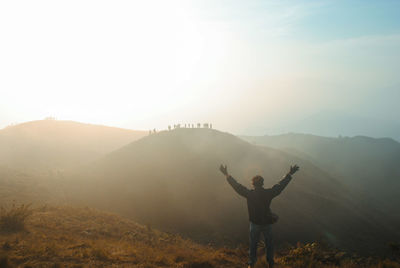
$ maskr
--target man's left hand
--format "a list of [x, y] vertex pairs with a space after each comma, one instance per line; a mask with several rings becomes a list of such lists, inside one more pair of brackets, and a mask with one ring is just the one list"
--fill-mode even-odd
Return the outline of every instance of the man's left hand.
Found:
[[291, 166], [290, 169], [289, 173], [290, 175], [294, 175], [299, 169], [299, 166], [295, 165], [293, 166]]
[[219, 170], [226, 176], [228, 176], [227, 166], [225, 164], [225, 166], [221, 164]]

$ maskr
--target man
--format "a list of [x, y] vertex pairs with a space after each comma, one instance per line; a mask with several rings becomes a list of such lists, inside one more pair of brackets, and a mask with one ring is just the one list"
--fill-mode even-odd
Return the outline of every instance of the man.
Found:
[[266, 256], [269, 268], [273, 268], [274, 264], [274, 257], [272, 237], [271, 230], [272, 224], [276, 222], [278, 218], [277, 215], [273, 214], [270, 209], [270, 206], [272, 199], [280, 194], [288, 184], [292, 178], [292, 175], [296, 173], [299, 169], [298, 165], [291, 166], [290, 170], [284, 178], [277, 184], [272, 187], [267, 189], [263, 187], [264, 179], [258, 175], [253, 178], [252, 182], [254, 189], [250, 190], [236, 181], [228, 172], [226, 164], [225, 166], [221, 165], [220, 170], [226, 177], [228, 182], [238, 194], [246, 198], [250, 224], [250, 231], [249, 238], [250, 242], [249, 251], [249, 268], [253, 268], [257, 260], [257, 247], [260, 235], [263, 234], [266, 246]]

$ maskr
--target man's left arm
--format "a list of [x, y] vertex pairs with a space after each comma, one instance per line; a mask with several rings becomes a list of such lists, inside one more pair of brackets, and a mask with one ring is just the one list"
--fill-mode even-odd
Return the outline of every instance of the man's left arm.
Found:
[[292, 178], [292, 174], [293, 176], [299, 169], [300, 168], [296, 165], [290, 167], [290, 171], [287, 174], [278, 184], [274, 185], [271, 189], [274, 197], [278, 196], [286, 187], [288, 185]]

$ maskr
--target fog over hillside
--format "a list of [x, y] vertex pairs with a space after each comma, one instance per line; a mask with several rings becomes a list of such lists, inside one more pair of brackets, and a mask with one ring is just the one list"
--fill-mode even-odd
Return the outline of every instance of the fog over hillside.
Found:
[[323, 237], [336, 245], [354, 249], [366, 250], [379, 249], [385, 242], [399, 235], [397, 230], [388, 222], [379, 222], [380, 212], [368, 207], [360, 207], [357, 198], [357, 192], [347, 188], [329, 174], [308, 161], [281, 151], [252, 145], [230, 134], [208, 129], [178, 129], [171, 131], [166, 131], [140, 139], [88, 165], [66, 175], [65, 189], [71, 202], [82, 203], [121, 213], [143, 223], [148, 223], [164, 230], [179, 232], [201, 241], [229, 241], [233, 243], [246, 242], [248, 224], [245, 200], [240, 197], [232, 190], [218, 170], [219, 163], [226, 163], [232, 175], [249, 188], [251, 177], [257, 174], [264, 176], [267, 188], [278, 182], [287, 171], [290, 165], [296, 163], [301, 166], [301, 170], [282, 194], [272, 203], [272, 210], [279, 214], [281, 218], [276, 228], [276, 237], [278, 241], [310, 241]]
[[45, 168], [48, 169], [63, 169], [89, 162], [114, 150], [147, 134], [145, 131], [136, 131], [111, 127], [80, 123], [71, 121], [49, 120], [38, 120], [7, 127], [0, 130], [0, 165], [6, 165], [13, 168], [41, 171]]
[[290, 133], [284, 135], [251, 137], [253, 136], [243, 136], [242, 138], [254, 144], [263, 145], [281, 150], [308, 160], [328, 172], [336, 178], [345, 186], [350, 189], [357, 189], [364, 194], [364, 204], [378, 209], [396, 219], [400, 222], [400, 213], [398, 209], [398, 205], [400, 201], [398, 190], [400, 186], [400, 143], [388, 138], [381, 138], [379, 139], [361, 136], [352, 137], [330, 138], [311, 135]]

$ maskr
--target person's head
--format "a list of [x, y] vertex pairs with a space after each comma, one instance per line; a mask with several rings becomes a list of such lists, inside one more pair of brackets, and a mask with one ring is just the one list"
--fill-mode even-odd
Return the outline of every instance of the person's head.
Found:
[[262, 187], [264, 183], [264, 181], [263, 177], [262, 177], [259, 175], [256, 176], [252, 178], [252, 183], [255, 188]]

